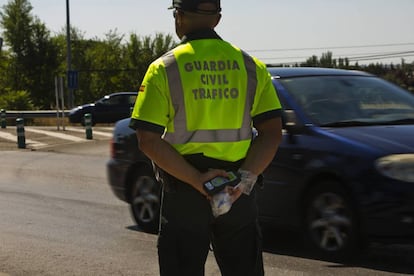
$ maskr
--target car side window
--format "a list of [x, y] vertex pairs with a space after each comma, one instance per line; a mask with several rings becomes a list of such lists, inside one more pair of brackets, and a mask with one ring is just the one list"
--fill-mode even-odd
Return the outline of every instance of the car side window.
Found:
[[134, 105], [136, 101], [137, 96], [136, 95], [132, 95], [128, 97], [128, 104], [130, 105]]
[[123, 98], [122, 96], [113, 96], [111, 97], [106, 101], [105, 102], [106, 105], [118, 105], [122, 104]]

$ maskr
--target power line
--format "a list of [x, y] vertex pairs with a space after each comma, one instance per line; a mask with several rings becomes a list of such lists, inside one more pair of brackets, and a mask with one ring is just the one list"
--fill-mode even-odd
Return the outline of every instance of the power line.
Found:
[[[344, 58], [348, 58], [349, 60], [363, 58], [376, 58], [383, 57], [388, 58], [404, 56], [410, 56], [414, 55], [414, 51], [400, 51], [396, 52], [382, 52], [368, 53], [364, 53], [344, 54], [345, 53], [337, 54], [333, 54], [333, 57], [339, 58], [343, 57]], [[279, 56], [277, 57], [265, 57], [259, 58], [263, 60], [282, 59], [306, 59], [310, 57], [308, 56]]]
[[377, 55], [358, 56], [348, 58], [349, 61], [360, 61], [375, 60], [380, 59], [397, 58], [410, 57], [414, 57], [414, 51], [406, 51], [408, 52], [403, 52], [396, 54]]
[[344, 46], [339, 46], [319, 47], [296, 48], [274, 49], [266, 49], [246, 50], [249, 52], [273, 52], [294, 51], [300, 51], [317, 50], [338, 49], [348, 49], [363, 48], [384, 47], [406, 46], [413, 46], [414, 42], [408, 42], [406, 43], [402, 43], [382, 44], [360, 45]]
[[[357, 62], [364, 61], [371, 61], [376, 60], [391, 59], [401, 58], [414, 57], [414, 51], [406, 51], [402, 52], [387, 53], [381, 54], [382, 53], [373, 54], [369, 54], [346, 57], [349, 61]], [[275, 62], [271, 62], [269, 63], [276, 64], [283, 64], [288, 65], [299, 64], [304, 62], [304, 60], [299, 61], [297, 61], [301, 59], [297, 56], [296, 61], [282, 61], [287, 59], [282, 58], [262, 58], [262, 60], [271, 60]], [[337, 56], [334, 56], [331, 58], [336, 59], [342, 58]], [[308, 57], [304, 57], [305, 59], [310, 58]]]

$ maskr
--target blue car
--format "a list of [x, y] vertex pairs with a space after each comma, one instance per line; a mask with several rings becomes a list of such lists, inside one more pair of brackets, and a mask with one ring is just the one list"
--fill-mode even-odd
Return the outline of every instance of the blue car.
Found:
[[[299, 231], [305, 238], [305, 242], [318, 254], [329, 257], [342, 258], [351, 255], [372, 240], [395, 243], [414, 241], [414, 95], [382, 79], [367, 73], [356, 71], [320, 68], [268, 68], [283, 107], [283, 140], [273, 161], [263, 174], [265, 183], [257, 189], [257, 199], [262, 226], [281, 227]], [[112, 155], [107, 164], [109, 184], [120, 199], [129, 203], [136, 222], [145, 230], [154, 230], [159, 214], [159, 186], [151, 170], [151, 163], [138, 149], [135, 134], [128, 126], [129, 118], [115, 124]]]

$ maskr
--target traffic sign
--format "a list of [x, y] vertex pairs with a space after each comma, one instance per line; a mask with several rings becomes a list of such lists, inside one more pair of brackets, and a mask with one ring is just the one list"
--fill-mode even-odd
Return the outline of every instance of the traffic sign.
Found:
[[67, 75], [68, 81], [68, 88], [71, 89], [77, 89], [78, 87], [78, 80], [79, 72], [74, 70], [70, 70], [69, 72], [68, 70], [68, 77]]

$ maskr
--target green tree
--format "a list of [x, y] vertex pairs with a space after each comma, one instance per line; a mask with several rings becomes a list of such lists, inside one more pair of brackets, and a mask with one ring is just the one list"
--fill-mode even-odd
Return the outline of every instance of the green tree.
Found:
[[330, 68], [336, 67], [336, 62], [333, 60], [332, 55], [333, 57], [332, 52], [329, 52], [329, 51], [325, 53], [322, 53], [322, 55], [320, 59], [320, 65], [321, 67]]
[[[19, 91], [27, 91], [34, 105], [39, 108], [48, 109], [54, 105], [54, 78], [58, 75], [66, 77], [67, 59], [65, 30], [51, 38], [50, 32], [37, 16], [32, 15], [32, 7], [29, 0], [9, 0], [0, 13], [0, 25], [4, 30], [4, 37], [9, 47], [8, 57], [0, 56], [0, 67], [5, 73], [0, 78], [0, 92], [7, 90], [7, 94]], [[131, 34], [126, 42], [123, 35], [114, 30], [107, 33], [104, 39], [85, 39], [83, 33], [78, 28], [71, 27], [72, 69], [79, 71], [79, 87], [74, 91], [76, 104], [92, 101], [106, 94], [118, 91], [137, 91], [149, 64], [175, 45], [172, 36], [156, 33], [154, 37], [149, 36], [141, 37], [136, 34]]]
[[59, 51], [58, 47], [50, 37], [50, 32], [46, 28], [44, 24], [40, 22], [37, 18], [32, 25], [32, 33], [30, 46], [28, 48], [30, 57], [25, 64], [27, 71], [29, 81], [30, 80], [28, 88], [30, 89], [33, 101], [38, 106], [44, 108], [50, 108], [50, 106], [54, 101], [54, 76], [56, 73], [59, 65], [58, 60], [58, 55]]
[[11, 88], [14, 90], [24, 89], [27, 84], [27, 78], [23, 73], [24, 69], [22, 65], [26, 59], [28, 54], [28, 45], [30, 41], [31, 24], [33, 20], [31, 13], [32, 7], [29, 1], [25, 0], [15, 0], [10, 2], [3, 7], [4, 11], [0, 11], [0, 26], [5, 30], [3, 34], [5, 40], [10, 47], [10, 50], [13, 54], [13, 58], [11, 61], [11, 68], [14, 72], [14, 79]]
[[57, 46], [50, 37], [50, 33], [44, 24], [36, 17], [31, 14], [32, 6], [28, 0], [12, 0], [3, 7], [4, 11], [0, 13], [0, 24], [4, 30], [4, 37], [10, 47], [11, 59], [9, 68], [13, 75], [13, 80], [10, 84], [11, 91], [15, 91], [24, 90], [29, 92], [35, 105], [41, 108], [49, 108], [51, 103], [53, 103], [54, 88], [53, 75], [56, 71], [58, 66], [58, 62], [57, 58], [58, 50]]
[[320, 63], [318, 57], [315, 55], [312, 56], [305, 61], [305, 63], [303, 63], [302, 62], [301, 67], [316, 67], [320, 66]]
[[10, 86], [9, 85], [11, 82], [11, 76], [9, 66], [10, 68], [10, 56], [8, 51], [4, 51], [0, 50], [0, 96], [5, 93], [6, 93], [6, 88]]
[[99, 41], [88, 51], [87, 56], [96, 71], [96, 77], [91, 80], [90, 86], [91, 92], [94, 97], [98, 97], [100, 95], [107, 94], [125, 89], [125, 87], [129, 85], [122, 83], [121, 71], [125, 68], [124, 54], [122, 42], [123, 36], [114, 31], [110, 31], [105, 35], [105, 39]]
[[[151, 62], [164, 53], [172, 48], [175, 44], [171, 35], [156, 34], [154, 37], [149, 36], [141, 37], [136, 34], [131, 34], [128, 40], [125, 40], [124, 36], [115, 30], [111, 30], [105, 35], [104, 39], [95, 38], [89, 39], [85, 39], [83, 34], [78, 28], [71, 27], [72, 69], [79, 71], [79, 87], [74, 91], [75, 95], [75, 104], [80, 104], [93, 101], [107, 94], [119, 91], [137, 91], [148, 66]], [[64, 29], [53, 39], [61, 50], [58, 59], [60, 63], [59, 71], [61, 75], [65, 76], [66, 68], [66, 37]]]
[[172, 35], [165, 35], [157, 32], [153, 40], [150, 36], [140, 37], [136, 34], [131, 34], [126, 46], [126, 59], [128, 63], [128, 68], [134, 68], [136, 73], [133, 82], [134, 87], [138, 88], [143, 78], [147, 68], [151, 62], [169, 50], [173, 48], [176, 44], [173, 39]]
[[338, 68], [342, 68], [345, 69], [349, 68], [350, 65], [349, 60], [348, 58], [339, 58], [338, 61]]

